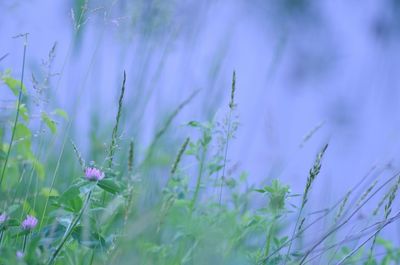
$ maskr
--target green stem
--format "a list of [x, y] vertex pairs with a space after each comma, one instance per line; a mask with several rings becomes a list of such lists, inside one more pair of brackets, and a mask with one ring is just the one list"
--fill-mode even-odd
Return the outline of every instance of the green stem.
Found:
[[25, 253], [26, 246], [28, 234], [27, 233], [24, 237], [23, 245], [22, 252]]
[[198, 173], [196, 185], [194, 194], [190, 206], [192, 212], [195, 205], [198, 198], [199, 193], [200, 189], [202, 174], [203, 176], [204, 165], [206, 154], [206, 149], [203, 149], [202, 155], [200, 161], [199, 171]]
[[27, 44], [27, 35], [26, 33], [25, 38], [23, 53], [22, 70], [20, 81], [20, 85], [17, 104], [17, 109], [12, 132], [9, 146], [7, 152], [4, 164], [3, 165], [2, 171], [0, 179], [0, 187], [1, 187], [4, 177], [9, 158], [11, 150], [15, 135], [17, 125], [19, 117], [21, 101], [22, 101], [23, 77], [24, 79], [25, 63]]
[[302, 215], [305, 203], [303, 200], [302, 204], [301, 208], [300, 208], [298, 216], [296, 220], [294, 229], [293, 230], [292, 235], [290, 239], [288, 248], [287, 253], [284, 259], [284, 265], [286, 265], [287, 262], [290, 256], [291, 247], [293, 242], [295, 238], [296, 231], [301, 217]]
[[226, 167], [228, 150], [231, 131], [231, 124], [232, 108], [231, 108], [229, 112], [228, 123], [228, 127], [227, 131], [225, 148], [224, 153], [224, 159], [222, 173], [221, 181], [220, 185], [219, 198], [219, 206], [220, 204], [221, 206], [223, 185], [225, 177], [225, 171]]
[[130, 184], [128, 189], [129, 191], [129, 196], [127, 205], [125, 211], [124, 221], [123, 230], [124, 232], [126, 229], [126, 227], [129, 216], [131, 212], [131, 207], [133, 200], [133, 188]]
[[4, 231], [1, 231], [0, 234], [0, 248], [1, 246], [4, 233]]
[[47, 265], [49, 265], [53, 264], [56, 258], [62, 249], [68, 239], [71, 235], [73, 230], [76, 226], [81, 218], [90, 200], [90, 199], [92, 192], [93, 191], [90, 191], [87, 196], [84, 204], [82, 208], [79, 213], [73, 221], [69, 227], [69, 228], [65, 234], [65, 235], [57, 248], [53, 254]]
[[[384, 226], [380, 225], [373, 238], [373, 239], [370, 249], [367, 262], [366, 261], [366, 265], [374, 264], [373, 263], [373, 253], [377, 238], [378, 235], [383, 228], [383, 227]], [[385, 223], [387, 220], [387, 218], [385, 218]]]
[[266, 244], [265, 248], [264, 257], [268, 257], [271, 243], [272, 236], [275, 228], [275, 216], [272, 222], [270, 227], [269, 232], [266, 239]]
[[93, 248], [91, 259], [89, 265], [92, 265], [93, 263], [95, 254], [95, 250]]

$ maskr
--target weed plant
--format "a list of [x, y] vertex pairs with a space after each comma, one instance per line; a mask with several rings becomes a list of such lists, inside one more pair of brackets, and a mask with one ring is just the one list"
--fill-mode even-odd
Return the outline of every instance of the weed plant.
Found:
[[[247, 172], [235, 169], [230, 157], [229, 145], [239, 128], [235, 96], [237, 89], [235, 71], [232, 79], [231, 94], [226, 116], [223, 120], [188, 121], [186, 125], [193, 133], [182, 138], [181, 145], [177, 144], [175, 154], [168, 154], [165, 159], [160, 156], [163, 142], [171, 138], [169, 132], [175, 118], [201, 91], [195, 91], [170, 114], [155, 135], [147, 148], [138, 148], [142, 144], [131, 136], [122, 137], [124, 96], [129, 75], [123, 74], [114, 127], [104, 151], [93, 158], [83, 154], [73, 139], [63, 140], [60, 146], [52, 140], [67, 134], [73, 120], [61, 109], [46, 111], [41, 107], [40, 121], [31, 121], [35, 108], [34, 99], [41, 95], [40, 83], [48, 89], [51, 76], [50, 63], [44, 83], [33, 76], [34, 89], [24, 86], [27, 35], [22, 35], [24, 42], [20, 78], [16, 80], [10, 69], [1, 73], [1, 89], [9, 88], [14, 97], [14, 104], [5, 117], [0, 126], [0, 264], [58, 265], [99, 264], [296, 264], [400, 264], [400, 251], [392, 242], [381, 238], [382, 232], [387, 226], [397, 222], [400, 216], [395, 204], [400, 180], [399, 173], [393, 173], [387, 168], [374, 168], [369, 175], [375, 178], [363, 189], [361, 184], [366, 177], [334, 204], [321, 211], [310, 209], [309, 201], [316, 187], [315, 179], [324, 177], [323, 163], [329, 151], [328, 144], [322, 146], [308, 172], [304, 172], [305, 189], [301, 194], [293, 194], [289, 186], [276, 179], [271, 180], [265, 185], [250, 185]], [[358, 214], [368, 206], [376, 209], [368, 216], [359, 220]], [[61, 148], [55, 159], [44, 159], [43, 153], [53, 153]], [[323, 222], [327, 224], [326, 230], [316, 232], [316, 226]], [[55, 45], [49, 55], [50, 62], [55, 55]], [[383, 196], [376, 207], [377, 196]], [[1, 64], [6, 55], [0, 57]]]

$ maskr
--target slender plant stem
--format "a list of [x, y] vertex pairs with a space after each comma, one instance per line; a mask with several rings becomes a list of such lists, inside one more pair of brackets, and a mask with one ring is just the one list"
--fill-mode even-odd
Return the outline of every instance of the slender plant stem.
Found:
[[131, 212], [131, 206], [133, 202], [134, 189], [133, 186], [133, 177], [134, 163], [135, 149], [133, 139], [132, 141], [131, 139], [130, 144], [128, 159], [128, 189], [129, 193], [128, 202], [125, 209], [124, 218], [124, 222], [122, 231], [126, 233], [127, 222]]
[[345, 220], [336, 226], [334, 227], [324, 235], [307, 251], [306, 251], [299, 264], [300, 265], [304, 264], [307, 258], [313, 251], [316, 248], [323, 242], [331, 235], [340, 229], [347, 224], [350, 220], [369, 200], [377, 194], [380, 190], [394, 179], [397, 178], [400, 173], [400, 172], [397, 172], [384, 183], [373, 192], [368, 198], [364, 200], [364, 202], [359, 205]]
[[[295, 237], [287, 240], [287, 241], [277, 248], [262, 261], [267, 262], [270, 258], [276, 254], [285, 247], [292, 241], [296, 239], [299, 235], [303, 233], [307, 230], [312, 227], [318, 222], [331, 213], [333, 209], [337, 208], [341, 203], [344, 200], [345, 196], [343, 196], [343, 197], [330, 207], [326, 213], [322, 215], [315, 220], [308, 224], [306, 226], [296, 233]], [[362, 208], [376, 193], [382, 189], [394, 179], [397, 175], [396, 174], [393, 176], [374, 191], [372, 195], [368, 197], [361, 203], [357, 205], [357, 209], [352, 214], [352, 216]], [[364, 177], [357, 183], [351, 189], [355, 189], [362, 184], [362, 183], [374, 168], [374, 167], [367, 173], [368, 174]], [[340, 221], [342, 220], [343, 216], [347, 215], [347, 212], [342, 216]], [[347, 218], [345, 222], [350, 221]]]
[[272, 237], [275, 227], [276, 216], [275, 215], [271, 223], [271, 225], [269, 231], [269, 233], [267, 234], [265, 250], [264, 255], [264, 257], [267, 257], [269, 254], [271, 241]]
[[1, 231], [0, 234], [0, 248], [2, 244], [3, 234], [4, 236], [4, 231]]
[[120, 95], [118, 103], [118, 109], [116, 117], [115, 125], [112, 132], [112, 136], [108, 157], [109, 161], [108, 166], [110, 168], [112, 167], [113, 159], [115, 151], [116, 146], [118, 129], [120, 121], [122, 109], [122, 105], [125, 91], [126, 75], [126, 73], [124, 70], [123, 77], [123, 81]]
[[6, 53], [6, 54], [0, 57], [0, 61], [1, 61], [7, 57], [8, 57], [9, 53]]
[[92, 265], [94, 260], [95, 252], [95, 250], [93, 249], [90, 262], [89, 265]]
[[284, 265], [286, 265], [287, 262], [290, 255], [291, 248], [294, 238], [296, 238], [297, 237], [296, 232], [299, 222], [303, 212], [304, 206], [304, 202], [301, 207], [297, 218], [296, 219], [295, 225], [293, 230], [292, 232], [291, 239], [293, 240], [290, 240], [286, 256], [285, 255]]
[[[325, 144], [321, 151], [318, 154], [312, 167], [309, 172], [309, 176], [308, 176], [305, 189], [303, 194], [301, 206], [295, 224], [292, 234], [291, 238], [293, 239], [295, 236], [296, 230], [301, 228], [303, 221], [304, 223], [304, 218], [302, 221], [299, 228], [298, 227], [299, 222], [306, 204], [308, 200], [308, 195], [311, 189], [313, 183], [316, 177], [319, 175], [321, 167], [321, 161], [328, 146], [328, 144]], [[293, 240], [292, 239], [289, 243], [288, 249], [283, 264], [286, 265], [287, 262], [290, 256], [291, 247], [293, 242]]]
[[146, 167], [149, 160], [152, 156], [156, 145], [160, 139], [166, 132], [175, 118], [197, 95], [200, 91], [201, 90], [195, 90], [192, 94], [188, 95], [190, 96], [184, 100], [171, 114], [167, 119], [163, 126], [155, 135], [151, 143], [150, 144], [145, 156], [140, 166], [140, 168], [145, 167]]
[[[112, 136], [108, 157], [108, 169], [111, 169], [113, 164], [113, 159], [116, 147], [118, 129], [120, 121], [122, 110], [123, 104], [122, 106], [125, 90], [126, 77], [126, 73], [124, 70], [123, 76], [123, 80], [122, 84], [121, 91], [118, 103], [118, 109], [116, 117], [115, 125], [112, 132]], [[107, 199], [107, 192], [103, 190], [103, 196], [102, 201], [103, 205], [104, 205]]]
[[[397, 220], [400, 216], [400, 212], [393, 217], [388, 220], [383, 221], [386, 222], [375, 232], [358, 246], [352, 251], [340, 260], [336, 265], [340, 265], [344, 264], [345, 261], [352, 256], [362, 247], [372, 239], [373, 239], [379, 234], [382, 229], [391, 223], [395, 220]], [[369, 255], [368, 260], [370, 257]], [[369, 259], [368, 262], [369, 264]]]
[[[61, 151], [57, 159], [56, 167], [55, 168], [53, 172], [52, 181], [50, 187], [50, 192], [52, 192], [54, 187], [57, 174], [61, 163], [61, 159], [64, 153], [65, 147], [67, 140], [67, 133], [71, 125], [71, 123], [68, 123], [66, 130], [67, 131], [64, 137], [64, 139], [62, 145]], [[44, 221], [44, 217], [47, 209], [49, 200], [50, 200], [50, 196], [47, 196], [45, 203], [45, 206], [43, 210], [42, 215], [40, 222], [39, 229], [40, 230], [42, 226]]]
[[235, 101], [236, 79], [236, 73], [237, 72], [233, 71], [232, 82], [231, 92], [231, 96], [229, 104], [229, 113], [227, 122], [228, 126], [226, 136], [226, 140], [224, 154], [224, 159], [222, 173], [220, 186], [219, 197], [219, 205], [221, 205], [222, 197], [222, 193], [223, 185], [225, 177], [225, 173], [227, 160], [228, 149], [229, 145], [229, 141], [231, 137], [231, 131], [232, 123], [231, 125], [232, 114], [235, 108]]
[[21, 74], [19, 91], [18, 95], [17, 108], [14, 122], [10, 141], [5, 160], [3, 166], [0, 179], [0, 187], [1, 187], [4, 177], [9, 158], [11, 152], [12, 146], [14, 139], [17, 125], [19, 117], [22, 98], [23, 83], [25, 68], [26, 51], [27, 47], [27, 34], [28, 36], [27, 32], [24, 36], [25, 40], [24, 41], [23, 55], [22, 64], [22, 70]]
[[195, 205], [198, 198], [199, 193], [200, 189], [201, 181], [203, 173], [204, 168], [204, 164], [206, 156], [207, 149], [205, 146], [203, 150], [202, 149], [202, 154], [200, 160], [199, 170], [196, 183], [195, 190], [190, 206], [191, 211], [193, 211]]
[[55, 260], [65, 244], [68, 239], [71, 235], [73, 230], [76, 226], [81, 218], [85, 210], [89, 203], [91, 197], [92, 191], [89, 191], [84, 204], [79, 213], [73, 221], [67, 230], [62, 240], [59, 245], [54, 252], [47, 265], [49, 265], [53, 264]]
[[27, 233], [24, 237], [23, 245], [22, 252], [25, 253], [26, 246], [28, 234]]
[[224, 153], [224, 159], [222, 173], [220, 186], [219, 195], [219, 205], [221, 205], [222, 197], [222, 193], [223, 185], [225, 177], [225, 172], [226, 168], [227, 158], [229, 143], [231, 127], [231, 123], [232, 109], [230, 109], [228, 119], [228, 126], [227, 131], [225, 148]]
[[[50, 192], [53, 190], [55, 182], [56, 177], [60, 166], [60, 162], [65, 150], [65, 145], [68, 138], [69, 132], [73, 122], [76, 116], [78, 109], [77, 107], [81, 101], [82, 95], [86, 87], [85, 84], [89, 75], [91, 69], [94, 64], [94, 60], [104, 34], [105, 28], [103, 25], [100, 34], [100, 36], [94, 48], [93, 53], [91, 57], [89, 66], [84, 76], [81, 87], [82, 87], [78, 94], [77, 99], [74, 103], [73, 108], [73, 113], [70, 118], [66, 126], [62, 147], [58, 158], [56, 167], [53, 173], [52, 184], [50, 188]], [[63, 76], [64, 70], [68, 60], [67, 60], [70, 55], [70, 52], [72, 48], [72, 42], [69, 47], [69, 50], [65, 59], [61, 70], [61, 74], [56, 86], [55, 89], [57, 91], [60, 85], [62, 76]], [[44, 210], [42, 215], [44, 216], [48, 205], [49, 197], [47, 197]], [[83, 19], [83, 15], [81, 14], [78, 20], [78, 24]], [[42, 226], [43, 222], [43, 217], [40, 222], [39, 231]], [[74, 31], [75, 35], [77, 34], [77, 31]]]

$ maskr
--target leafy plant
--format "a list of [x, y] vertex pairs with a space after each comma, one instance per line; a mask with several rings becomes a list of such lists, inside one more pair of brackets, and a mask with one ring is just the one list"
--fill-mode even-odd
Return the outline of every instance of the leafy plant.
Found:
[[[231, 94], [226, 115], [221, 119], [215, 118], [204, 121], [190, 121], [182, 128], [189, 137], [181, 138], [181, 134], [169, 132], [174, 126], [174, 120], [200, 91], [195, 91], [172, 111], [156, 130], [147, 147], [133, 135], [123, 136], [125, 92], [128, 76], [124, 73], [112, 130], [103, 129], [111, 134], [111, 139], [101, 139], [108, 143], [96, 148], [97, 152], [81, 152], [80, 146], [67, 139], [75, 118], [53, 105], [32, 104], [35, 95], [51, 87], [51, 63], [55, 55], [54, 45], [45, 66], [48, 76], [42, 81], [33, 76], [34, 91], [23, 81], [24, 61], [20, 80], [15, 79], [9, 69], [1, 73], [2, 86], [7, 87], [14, 98], [13, 108], [7, 115], [7, 125], [2, 126], [0, 132], [0, 190], [0, 264], [58, 265], [63, 264], [304, 264], [387, 264], [400, 262], [400, 251], [392, 241], [381, 238], [383, 229], [398, 220], [400, 215], [395, 209], [399, 180], [398, 174], [391, 175], [383, 182], [374, 181], [363, 191], [359, 183], [335, 203], [320, 211], [310, 211], [312, 190], [318, 189], [314, 180], [324, 174], [322, 164], [328, 145], [322, 147], [309, 171], [304, 173], [305, 187], [302, 194], [294, 194], [289, 187], [276, 178], [256, 185], [249, 182], [250, 175], [230, 159], [230, 146], [239, 128], [235, 97], [236, 89], [236, 73], [232, 77]], [[354, 218], [386, 188], [381, 200], [366, 221]], [[315, 225], [326, 224], [326, 231], [315, 232]], [[61, 139], [61, 150], [55, 149], [54, 141]], [[383, 218], [379, 219], [379, 211], [383, 206], [384, 212]], [[50, 159], [43, 159], [42, 152], [48, 152]], [[175, 152], [167, 152], [166, 145], [171, 146]], [[40, 117], [33, 123], [33, 117]]]

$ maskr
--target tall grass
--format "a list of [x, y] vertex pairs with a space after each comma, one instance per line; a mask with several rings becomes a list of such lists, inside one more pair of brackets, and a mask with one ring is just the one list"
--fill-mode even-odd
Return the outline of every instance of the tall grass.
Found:
[[[301, 204], [299, 211], [298, 216], [295, 223], [291, 238], [293, 238], [295, 235], [296, 230], [301, 230], [301, 228], [305, 220], [304, 217], [302, 220], [299, 227], [298, 227], [300, 219], [302, 218], [302, 215], [304, 208], [308, 201], [309, 197], [309, 193], [311, 189], [313, 183], [320, 172], [321, 168], [321, 161], [323, 157], [328, 146], [327, 143], [318, 154], [312, 167], [309, 172], [309, 174], [303, 194]], [[293, 240], [290, 240], [284, 264], [286, 264], [286, 263], [289, 258], [290, 253]]]
[[229, 144], [229, 140], [233, 137], [233, 135], [231, 131], [232, 123], [232, 119], [233, 111], [235, 110], [236, 106], [235, 102], [236, 82], [236, 74], [234, 70], [232, 78], [231, 95], [229, 105], [229, 112], [227, 120], [227, 128], [226, 135], [224, 152], [223, 157], [223, 163], [222, 174], [220, 182], [219, 200], [219, 204], [221, 204], [222, 196], [223, 185], [225, 177], [225, 175], [227, 160]]
[[[333, 204], [322, 210], [314, 210], [309, 202], [318, 186], [315, 180], [324, 174], [322, 163], [328, 144], [319, 151], [310, 170], [304, 173], [306, 184], [302, 194], [293, 194], [289, 187], [276, 178], [262, 185], [249, 183], [246, 171], [229, 170], [230, 145], [238, 125], [236, 118], [236, 73], [233, 72], [228, 109], [224, 120], [189, 121], [185, 127], [185, 137], [175, 146], [175, 139], [182, 136], [169, 133], [175, 125], [175, 118], [203, 91], [195, 91], [172, 111], [168, 117], [154, 133], [150, 144], [146, 147], [131, 135], [126, 139], [119, 135], [124, 120], [123, 103], [125, 98], [126, 72], [124, 74], [111, 136], [102, 153], [98, 155], [101, 159], [94, 161], [73, 142], [66, 141], [73, 119], [65, 120], [55, 115], [43, 115], [41, 124], [47, 128], [43, 138], [50, 135], [61, 140], [61, 150], [56, 153], [54, 143], [43, 141], [36, 144], [31, 134], [35, 127], [20, 116], [30, 117], [33, 107], [28, 104], [33, 92], [29, 90], [26, 97], [26, 109], [21, 108], [25, 59], [22, 64], [22, 74], [19, 81], [3, 82], [12, 90], [19, 84], [15, 98], [15, 116], [9, 116], [11, 127], [1, 139], [0, 152], [1, 182], [7, 180], [7, 185], [0, 185], [0, 264], [32, 264], [36, 265], [87, 264], [340, 264], [373, 264], [381, 262], [399, 262], [400, 250], [382, 238], [384, 228], [397, 221], [400, 215], [395, 208], [400, 180], [398, 173], [386, 168], [381, 171], [373, 169], [373, 174], [383, 175], [363, 188], [361, 183], [367, 180], [366, 176]], [[33, 148], [44, 148], [52, 159], [41, 162], [33, 153]], [[156, 156], [164, 143], [161, 138], [174, 146], [174, 152]], [[28, 229], [23, 224], [28, 215], [39, 220]], [[367, 221], [355, 218], [363, 210], [371, 212]], [[320, 231], [315, 228], [323, 222], [328, 224], [326, 230]], [[379, 258], [377, 249], [385, 251], [383, 258]], [[383, 217], [377, 216], [383, 206]], [[23, 57], [27, 51], [25, 42]], [[58, 173], [63, 177], [56, 180]], [[311, 141], [311, 135], [304, 143]], [[381, 195], [381, 202], [375, 199]]]

